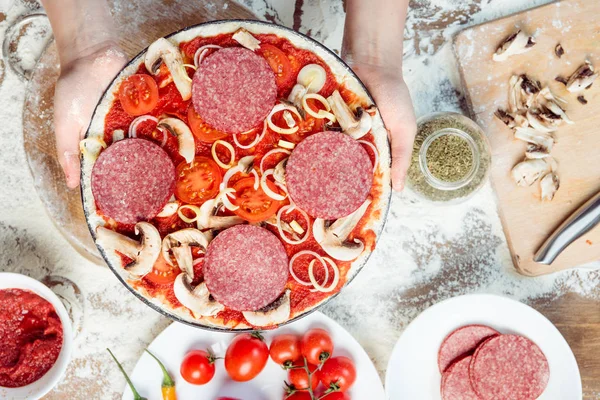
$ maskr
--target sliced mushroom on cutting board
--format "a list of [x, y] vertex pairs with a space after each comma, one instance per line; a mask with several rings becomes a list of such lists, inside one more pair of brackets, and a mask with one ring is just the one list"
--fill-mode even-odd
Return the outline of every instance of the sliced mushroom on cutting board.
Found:
[[[600, 164], [592, 162], [600, 146], [600, 137], [597, 133], [600, 125], [600, 88], [597, 77], [589, 89], [576, 93], [570, 93], [564, 85], [587, 59], [594, 65], [593, 75], [598, 73], [597, 17], [600, 12], [600, 3], [583, 0], [563, 0], [525, 11], [515, 15], [467, 28], [456, 35], [454, 42], [461, 77], [471, 113], [486, 132], [492, 149], [494, 160], [490, 176], [497, 198], [502, 222], [517, 272], [527, 275], [537, 275], [585, 264], [598, 258], [594, 250], [600, 241], [600, 230], [595, 228], [573, 243], [550, 265], [541, 265], [533, 260], [534, 254], [550, 234], [582, 204], [599, 191]], [[527, 125], [520, 125], [508, 118], [503, 122], [493, 114], [500, 107], [514, 119], [522, 117], [508, 108], [509, 82], [512, 76], [523, 74], [540, 81], [541, 89], [534, 102], [561, 117], [561, 122], [553, 133], [554, 142], [550, 156], [558, 161], [560, 167], [554, 173], [559, 179], [559, 184], [552, 200], [542, 200], [542, 180], [548, 189], [556, 187], [548, 173], [542, 174], [531, 187], [518, 187], [511, 173], [512, 168], [524, 160], [524, 156], [530, 158], [548, 158], [547, 150], [516, 140], [514, 134], [517, 127], [535, 128], [527, 120]], [[537, 43], [529, 52], [512, 56], [505, 62], [492, 61], [492, 54], [504, 37], [519, 28], [531, 34], [539, 28], [535, 36]], [[565, 53], [559, 58], [554, 52], [559, 42]], [[587, 102], [584, 106], [577, 99], [581, 94]], [[564, 83], [555, 82], [557, 76], [564, 76]]]

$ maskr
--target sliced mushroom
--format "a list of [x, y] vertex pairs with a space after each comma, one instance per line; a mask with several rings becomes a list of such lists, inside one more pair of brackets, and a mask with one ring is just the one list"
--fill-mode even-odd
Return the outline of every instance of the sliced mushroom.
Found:
[[[294, 240], [298, 240], [300, 239], [298, 235], [291, 225], [285, 221], [281, 220], [280, 222], [282, 230], [288, 234], [289, 234], [292, 239]], [[277, 227], [277, 219], [276, 215], [273, 215], [266, 220], [261, 222], [261, 224], [271, 225], [269, 226]]]
[[536, 96], [535, 103], [537, 108], [544, 110], [548, 110], [542, 114], [546, 117], [544, 118], [555, 117], [550, 114], [554, 114], [560, 118], [561, 122], [564, 122], [568, 124], [572, 124], [574, 123], [568, 116], [563, 108], [559, 103], [567, 103], [565, 100], [553, 94], [548, 87], [544, 87]]
[[367, 199], [355, 212], [328, 225], [324, 219], [316, 218], [313, 227], [313, 235], [315, 239], [329, 256], [341, 261], [350, 261], [356, 259], [364, 251], [364, 243], [357, 239], [352, 242], [347, 241], [348, 237], [356, 226], [364, 214], [371, 203], [371, 199]]
[[566, 88], [569, 92], [574, 93], [578, 93], [583, 91], [591, 86], [596, 78], [598, 77], [598, 73], [594, 73], [594, 66], [588, 61], [587, 61], [582, 65], [571, 75], [566, 84]]
[[147, 222], [140, 222], [135, 225], [135, 234], [140, 236], [140, 242], [99, 225], [96, 231], [96, 242], [104, 249], [118, 252], [134, 260], [123, 268], [132, 275], [139, 277], [143, 276], [150, 272], [160, 253], [161, 249], [161, 239], [158, 230], [151, 224]]
[[520, 127], [525, 128], [529, 127], [529, 123], [526, 117], [520, 114], [518, 114], [514, 116], [515, 123], [515, 127]]
[[493, 114], [497, 117], [497, 118], [510, 128], [515, 128], [515, 119], [511, 114], [500, 108]]
[[165, 38], [160, 38], [149, 46], [145, 56], [145, 65], [147, 70], [156, 76], [160, 70], [160, 65], [164, 62], [168, 69], [172, 77], [174, 82], [184, 101], [191, 99], [191, 81], [183, 65], [183, 61], [182, 56], [178, 48]]
[[517, 164], [511, 171], [512, 176], [518, 186], [530, 186], [534, 183], [544, 174], [552, 170], [552, 161], [545, 161], [551, 158], [549, 157], [545, 159], [532, 159], [523, 161]]
[[200, 214], [198, 220], [199, 228], [204, 229], [211, 229], [220, 230], [228, 228], [232, 226], [244, 223], [245, 220], [236, 216], [216, 216], [223, 203], [215, 199], [211, 199], [202, 204], [200, 208]]
[[285, 180], [286, 167], [289, 157], [286, 157], [277, 164], [274, 169], [273, 176], [276, 182], [285, 185], [286, 181]]
[[509, 111], [514, 114], [522, 111], [526, 111], [534, 103], [536, 96], [541, 90], [540, 83], [537, 81], [530, 79], [527, 75], [523, 74], [519, 76], [515, 75], [510, 78], [509, 83]]
[[574, 124], [574, 123], [568, 116], [561, 106], [560, 107], [557, 103], [550, 101], [546, 103], [546, 106], [551, 112], [560, 116], [561, 120], [568, 124]]
[[560, 43], [558, 43], [555, 47], [554, 51], [556, 56], [559, 58], [561, 58], [564, 54], [565, 53], [564, 49]]
[[354, 139], [360, 139], [370, 131], [372, 126], [372, 117], [360, 107], [358, 107], [356, 116], [354, 113], [345, 102], [337, 89], [332, 95], [327, 98], [333, 112], [343, 131]]
[[179, 202], [177, 201], [169, 201], [157, 215], [157, 217], [163, 218], [173, 216], [178, 210], [179, 206]]
[[543, 177], [540, 182], [541, 194], [541, 199], [544, 201], [552, 201], [553, 198], [560, 186], [560, 182], [558, 176], [554, 172], [550, 172]]
[[283, 294], [272, 303], [256, 311], [244, 311], [242, 313], [249, 324], [256, 327], [265, 327], [277, 325], [287, 321], [289, 319], [291, 310], [290, 299], [290, 290], [286, 289]]
[[542, 89], [539, 81], [533, 80], [526, 75], [524, 73], [520, 78], [520, 87], [522, 103], [525, 108], [528, 108], [532, 106], [536, 98], [536, 94], [538, 94]]
[[509, 86], [508, 101], [509, 111], [514, 114], [518, 112], [521, 107], [520, 94], [520, 83], [521, 81], [519, 75], [512, 75], [509, 81]]
[[169, 265], [173, 265], [171, 258], [171, 253], [172, 253], [177, 262], [178, 267], [185, 273], [186, 273], [193, 278], [193, 260], [191, 247], [197, 247], [205, 252], [209, 242], [202, 232], [197, 229], [187, 228], [169, 234], [162, 240], [162, 253], [163, 257]]
[[525, 155], [527, 159], [539, 159], [549, 157], [550, 153], [550, 152], [547, 148], [537, 145], [533, 144], [529, 144], [526, 151]]
[[509, 56], [526, 53], [536, 44], [535, 40], [532, 36], [528, 35], [521, 30], [518, 30], [504, 39], [499, 46], [493, 55], [493, 60], [499, 62], [507, 60]]
[[222, 311], [225, 307], [214, 299], [209, 292], [206, 283], [203, 282], [193, 288], [190, 276], [183, 271], [175, 280], [173, 287], [175, 296], [180, 303], [185, 307], [191, 310], [195, 315], [206, 316], [213, 316]]
[[536, 145], [545, 149], [549, 152], [551, 151], [554, 144], [554, 139], [551, 134], [544, 132], [539, 131], [532, 128], [517, 128], [514, 137], [517, 139]]
[[297, 83], [299, 84], [294, 85], [289, 95], [288, 96], [287, 100], [295, 106], [303, 118], [305, 117], [305, 112], [302, 105], [302, 101], [303, 97], [307, 94], [307, 88], [301, 84]]
[[261, 42], [246, 30], [241, 27], [231, 38], [236, 41], [241, 45], [246, 48], [252, 51], [257, 51], [260, 47]]
[[177, 138], [178, 142], [178, 152], [188, 163], [192, 163], [195, 155], [195, 144], [193, 135], [190, 129], [185, 122], [177, 118], [170, 117], [162, 119], [158, 122], [157, 127], [167, 129], [168, 132]]
[[526, 114], [526, 117], [531, 128], [541, 132], [549, 133], [553, 132], [557, 130], [562, 121], [561, 117], [548, 109], [544, 107], [539, 109], [536, 108], [528, 110]]

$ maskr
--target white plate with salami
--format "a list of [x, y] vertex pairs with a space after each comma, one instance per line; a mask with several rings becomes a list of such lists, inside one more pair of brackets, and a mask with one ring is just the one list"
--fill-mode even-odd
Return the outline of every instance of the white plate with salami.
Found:
[[335, 296], [363, 268], [382, 231], [390, 200], [390, 152], [386, 129], [372, 98], [353, 72], [333, 52], [302, 34], [270, 23], [238, 20], [212, 22], [184, 29], [152, 43], [120, 72], [100, 100], [81, 146], [81, 188], [85, 215], [91, 232], [103, 258], [122, 283], [149, 306], [178, 321], [209, 329], [238, 330], [277, 326], [299, 318]]
[[434, 305], [418, 316], [405, 330], [393, 350], [386, 374], [386, 390], [388, 399], [457, 400], [486, 400], [505, 399], [528, 400], [542, 399], [547, 400], [582, 399], [581, 378], [576, 360], [568, 344], [553, 324], [541, 314], [529, 306], [501, 296], [482, 294], [474, 294], [453, 298]]
[[[289, 381], [288, 374], [269, 357], [265, 367], [257, 376], [245, 382], [236, 382], [229, 376], [225, 366], [225, 360], [219, 359], [214, 362], [215, 369], [214, 376], [206, 383], [201, 385], [189, 384], [180, 372], [183, 360], [190, 351], [199, 350], [209, 350], [216, 356], [224, 358], [231, 341], [240, 334], [214, 332], [200, 330], [178, 323], [173, 323], [160, 334], [149, 346], [149, 351], [163, 363], [174, 381], [177, 398], [181, 400], [194, 399], [214, 400], [218, 399], [245, 400], [283, 400], [285, 391], [283, 381]], [[384, 400], [385, 394], [380, 378], [368, 355], [356, 340], [343, 328], [334, 321], [321, 313], [316, 312], [303, 319], [276, 330], [263, 332], [265, 344], [269, 346], [273, 343], [273, 338], [283, 335], [295, 335], [299, 338], [311, 329], [324, 329], [329, 335], [333, 343], [332, 359], [338, 357], [348, 357], [354, 365], [356, 377], [353, 384], [343, 393], [326, 396], [322, 400], [342, 400], [361, 399]], [[160, 400], [163, 375], [158, 364], [148, 353], [143, 353], [130, 376], [134, 386], [140, 395], [150, 400]], [[131, 391], [128, 386], [123, 393], [123, 400], [134, 399]], [[321, 382], [314, 393], [320, 393], [325, 389]], [[291, 400], [308, 398], [303, 395], [289, 397]]]

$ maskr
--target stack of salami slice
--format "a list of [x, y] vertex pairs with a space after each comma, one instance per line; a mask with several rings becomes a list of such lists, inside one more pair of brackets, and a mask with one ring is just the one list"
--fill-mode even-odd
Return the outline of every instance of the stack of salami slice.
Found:
[[550, 374], [548, 361], [538, 346], [530, 340], [522, 336], [509, 334], [504, 335], [489, 327], [481, 325], [469, 325], [457, 329], [445, 338], [438, 352], [438, 365], [442, 375], [441, 390], [442, 400], [535, 400], [543, 393], [548, 383]]

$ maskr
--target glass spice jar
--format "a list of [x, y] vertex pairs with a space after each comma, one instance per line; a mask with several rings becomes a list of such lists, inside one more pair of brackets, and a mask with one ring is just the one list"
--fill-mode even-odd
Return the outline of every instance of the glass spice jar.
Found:
[[489, 143], [482, 129], [470, 119], [458, 113], [436, 113], [420, 118], [417, 122], [417, 134], [415, 139], [411, 163], [407, 176], [407, 188], [423, 199], [436, 203], [458, 203], [464, 201], [481, 188], [487, 179], [491, 163], [491, 151]]

